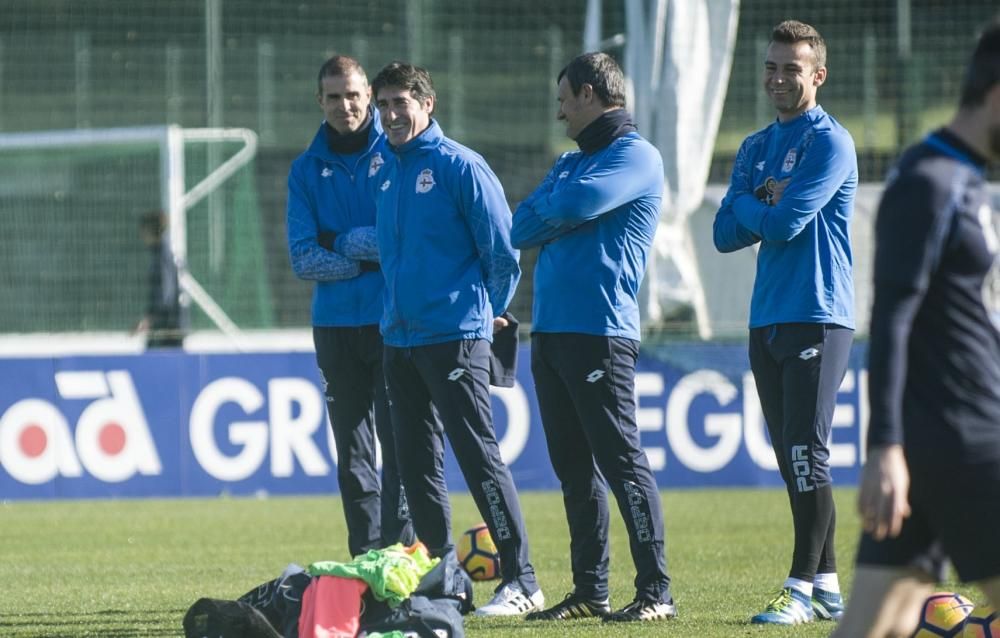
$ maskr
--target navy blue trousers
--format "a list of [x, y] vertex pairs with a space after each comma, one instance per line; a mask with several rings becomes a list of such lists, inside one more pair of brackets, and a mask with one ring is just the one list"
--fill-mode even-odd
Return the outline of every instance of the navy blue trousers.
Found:
[[[415, 538], [398, 470], [382, 367], [382, 342], [377, 325], [358, 327], [314, 327], [313, 333], [318, 365], [322, 374], [326, 399], [337, 455], [337, 475], [348, 531], [348, 548], [352, 556], [400, 542], [411, 544]], [[376, 443], [381, 445], [383, 468], [380, 482], [376, 466]]]
[[790, 577], [812, 582], [816, 573], [831, 573], [836, 571], [834, 544], [836, 516], [832, 493], [828, 447], [837, 395], [847, 369], [854, 330], [830, 324], [788, 323], [751, 329], [749, 339], [749, 358], [769, 435], [788, 494], [792, 512], [795, 537]]
[[452, 550], [451, 513], [444, 473], [444, 434], [451, 445], [470, 492], [497, 546], [500, 558], [502, 582], [516, 582], [529, 595], [538, 589], [534, 570], [529, 560], [529, 547], [519, 500], [510, 472], [501, 459], [493, 424], [489, 389], [490, 345], [486, 340], [460, 340], [408, 348], [385, 347], [384, 366], [401, 475], [417, 535], [435, 556]]
[[665, 536], [659, 491], [639, 439], [635, 416], [634, 378], [639, 343], [629, 339], [565, 333], [554, 334], [536, 333], [532, 340], [532, 369], [549, 455], [562, 488], [570, 535], [571, 560], [575, 593], [596, 599], [607, 597], [609, 566], [609, 518], [607, 487], [611, 489], [628, 532], [632, 560], [636, 570], [635, 585], [639, 600], [670, 602], [670, 582], [665, 554]]

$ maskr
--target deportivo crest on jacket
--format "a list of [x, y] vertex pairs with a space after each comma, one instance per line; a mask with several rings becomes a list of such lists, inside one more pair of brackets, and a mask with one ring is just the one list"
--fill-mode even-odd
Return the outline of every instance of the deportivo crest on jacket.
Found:
[[428, 168], [429, 169], [423, 169], [418, 175], [416, 182], [416, 193], [427, 193], [434, 187], [435, 183], [432, 170]]
[[376, 152], [372, 157], [369, 166], [368, 173], [368, 177], [373, 177], [379, 170], [384, 164], [384, 160], [382, 157], [380, 152]]
[[797, 156], [797, 149], [793, 147], [787, 153], [783, 161], [782, 168], [782, 173], [787, 173], [791, 171], [794, 167], [796, 162]]

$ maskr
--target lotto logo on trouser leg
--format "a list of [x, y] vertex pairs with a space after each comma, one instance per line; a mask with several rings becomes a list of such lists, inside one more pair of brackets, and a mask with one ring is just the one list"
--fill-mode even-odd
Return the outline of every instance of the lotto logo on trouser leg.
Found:
[[480, 483], [486, 500], [489, 505], [490, 515], [493, 520], [497, 538], [495, 540], [499, 541], [511, 539], [512, 535], [506, 516], [501, 506], [502, 497], [497, 483], [494, 480], [490, 479]]
[[804, 445], [793, 446], [791, 450], [792, 462], [792, 470], [796, 480], [796, 488], [798, 492], [805, 492], [812, 491], [814, 488], [810, 481], [811, 477], [811, 467], [809, 461], [808, 446]]
[[636, 540], [640, 542], [649, 542], [653, 540], [653, 536], [649, 517], [646, 513], [648, 509], [647, 501], [643, 492], [636, 484], [627, 481], [622, 484], [627, 497], [630, 513], [632, 517], [635, 528], [636, 536]]

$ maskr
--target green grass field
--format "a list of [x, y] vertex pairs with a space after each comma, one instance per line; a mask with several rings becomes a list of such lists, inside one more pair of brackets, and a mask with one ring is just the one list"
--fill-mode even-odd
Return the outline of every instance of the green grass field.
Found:
[[[0, 506], [0, 635], [5, 637], [180, 636], [184, 611], [199, 597], [234, 598], [281, 573], [287, 563], [346, 559], [345, 529], [337, 497], [45, 502], [3, 502]], [[676, 490], [663, 492], [668, 556], [680, 618], [664, 623], [607, 627], [596, 621], [532, 624], [519, 620], [466, 618], [466, 632], [473, 636], [662, 636], [709, 638], [739, 636], [827, 636], [833, 628], [830, 622], [790, 629], [750, 626], [747, 619], [759, 610], [786, 575], [790, 554], [791, 525], [784, 490]], [[548, 492], [522, 493], [534, 564], [549, 604], [558, 601], [571, 587], [566, 526], [560, 494]], [[838, 489], [838, 550], [842, 583], [849, 592], [858, 524], [853, 507], [854, 490]], [[611, 591], [613, 605], [618, 608], [631, 600], [633, 574], [621, 519], [613, 511]], [[456, 532], [481, 520], [467, 494], [453, 495]], [[494, 583], [476, 584], [476, 603], [487, 601]]]

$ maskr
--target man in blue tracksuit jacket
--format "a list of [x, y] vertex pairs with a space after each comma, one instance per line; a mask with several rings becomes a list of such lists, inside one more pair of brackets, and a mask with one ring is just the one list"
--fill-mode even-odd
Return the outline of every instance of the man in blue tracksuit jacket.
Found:
[[418, 537], [438, 556], [452, 551], [450, 509], [443, 471], [444, 432], [448, 437], [472, 495], [499, 550], [502, 581], [491, 601], [477, 610], [478, 615], [518, 615], [542, 608], [544, 600], [529, 559], [528, 543], [518, 498], [509, 470], [501, 459], [493, 425], [489, 387], [492, 333], [507, 324], [503, 317], [520, 276], [518, 253], [509, 245], [510, 213], [501, 185], [481, 156], [445, 137], [431, 116], [436, 98], [430, 75], [422, 68], [396, 62], [382, 69], [372, 84], [379, 113], [391, 148], [377, 188], [377, 240], [386, 286], [381, 330], [385, 344], [385, 371], [401, 473]]
[[[312, 304], [313, 335], [337, 453], [338, 479], [348, 530], [348, 545], [351, 556], [398, 542], [413, 543], [414, 535], [399, 477], [382, 368], [382, 343], [378, 328], [382, 312], [383, 281], [374, 240], [375, 210], [372, 185], [380, 178], [387, 153], [386, 142], [370, 100], [370, 91], [365, 73], [355, 59], [335, 55], [320, 68], [318, 100], [326, 118], [308, 149], [293, 163], [288, 180], [287, 229], [291, 263], [297, 277], [315, 282]], [[383, 473], [381, 484], [376, 469], [376, 428], [382, 451]]]
[[752, 618], [753, 623], [796, 624], [818, 618], [838, 619], [843, 611], [834, 552], [835, 513], [829, 466], [829, 441], [838, 390], [846, 372], [855, 325], [850, 224], [858, 178], [856, 153], [850, 134], [816, 103], [816, 92], [826, 79], [825, 43], [815, 28], [797, 21], [785, 21], [773, 29], [765, 63], [764, 87], [777, 111], [777, 121], [747, 138], [739, 149], [729, 189], [715, 218], [714, 239], [718, 251], [731, 252], [759, 242], [756, 277], [751, 301], [749, 352], [751, 367], [779, 468], [789, 494], [794, 526], [794, 550], [788, 579], [763, 612]]
[[[658, 222], [664, 184], [662, 158], [654, 147], [638, 135], [625, 106], [624, 75], [615, 61], [607, 54], [593, 53], [577, 57], [559, 74], [559, 119], [567, 122], [567, 134], [581, 149], [562, 155], [540, 185], [517, 209], [513, 221], [512, 241], [517, 248], [541, 247], [535, 270], [532, 339], [532, 370], [550, 458], [561, 484], [570, 532], [574, 591], [553, 607], [528, 616], [528, 620], [563, 620], [596, 615], [610, 621], [643, 621], [665, 619], [676, 616], [666, 564], [663, 520], [659, 492], [641, 443], [635, 417], [634, 379], [640, 333], [637, 295]], [[607, 487], [613, 492], [628, 531], [635, 570], [636, 600], [612, 614], [609, 598], [609, 519]]]

